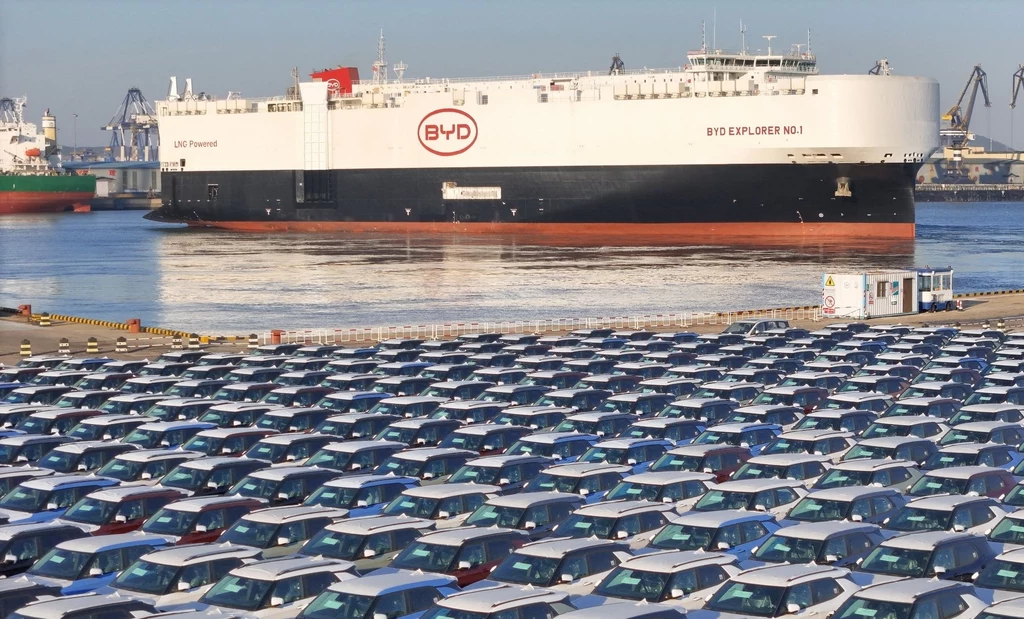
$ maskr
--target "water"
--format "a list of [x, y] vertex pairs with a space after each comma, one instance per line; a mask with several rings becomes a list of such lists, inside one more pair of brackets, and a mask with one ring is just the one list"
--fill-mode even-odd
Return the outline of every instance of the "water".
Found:
[[818, 303], [821, 271], [951, 265], [956, 269], [955, 286], [959, 292], [1024, 287], [1023, 204], [919, 204], [916, 241], [873, 243], [861, 240], [824, 243], [809, 240], [793, 247], [737, 247], [690, 245], [639, 247], [591, 246], [554, 246], [519, 237], [372, 237], [339, 235], [251, 234], [189, 229], [147, 222], [139, 212], [0, 217], [0, 307], [31, 303], [34, 310], [119, 321], [139, 317], [144, 324], [198, 332], [235, 334], [277, 328], [358, 327], [471, 321], [618, 316], [689, 311], [721, 311]]

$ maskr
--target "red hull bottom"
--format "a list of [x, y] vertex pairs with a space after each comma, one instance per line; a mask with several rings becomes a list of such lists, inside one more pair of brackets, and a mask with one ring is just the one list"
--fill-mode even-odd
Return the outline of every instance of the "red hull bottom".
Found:
[[19, 191], [0, 191], [0, 215], [7, 214], [36, 213], [80, 212], [80, 206], [86, 206], [95, 194], [88, 192], [41, 192]]
[[915, 235], [915, 223], [868, 224], [864, 223], [725, 223], [656, 223], [644, 224], [610, 223], [587, 224], [575, 223], [493, 223], [405, 222], [297, 221], [187, 221], [188, 226], [251, 232], [338, 232], [342, 233], [419, 234], [454, 233], [472, 235], [496, 234], [588, 239], [601, 238], [640, 241], [718, 241], [738, 239], [757, 240], [785, 239], [790, 240], [830, 240], [852, 238], [862, 238], [896, 240], [912, 240]]

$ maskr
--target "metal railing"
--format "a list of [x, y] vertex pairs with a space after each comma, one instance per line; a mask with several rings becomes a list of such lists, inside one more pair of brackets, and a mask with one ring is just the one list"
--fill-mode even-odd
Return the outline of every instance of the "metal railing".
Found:
[[[536, 320], [471, 322], [422, 325], [388, 326], [357, 328], [279, 330], [278, 335], [280, 343], [341, 344], [353, 342], [381, 341], [394, 338], [447, 339], [473, 333], [499, 333], [508, 334], [531, 333], [565, 333], [576, 329], [609, 328], [632, 330], [682, 328], [705, 325], [727, 325], [738, 320], [754, 319], [821, 320], [819, 307], [796, 307], [719, 313], [711, 312], [687, 312], [675, 314], [652, 314], [623, 317], [573, 318]], [[268, 330], [260, 336], [261, 345], [278, 339]]]

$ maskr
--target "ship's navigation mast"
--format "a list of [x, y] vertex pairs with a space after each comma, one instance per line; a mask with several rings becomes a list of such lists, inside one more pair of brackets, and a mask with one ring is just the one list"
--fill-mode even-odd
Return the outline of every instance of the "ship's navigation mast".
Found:
[[746, 46], [745, 39], [746, 28], [741, 19], [740, 22], [741, 46], [741, 54], [745, 55], [747, 50]]
[[377, 58], [372, 65], [373, 75], [373, 84], [383, 84], [387, 83], [387, 70], [388, 66], [385, 60], [385, 39], [383, 35], [383, 30], [381, 27], [377, 48]]
[[771, 44], [773, 39], [778, 37], [776, 35], [763, 35], [762, 38], [766, 39], [768, 46], [767, 53], [770, 57], [772, 55]]
[[16, 125], [20, 128], [23, 123], [23, 109], [27, 102], [27, 98], [23, 97], [17, 98], [4, 98], [0, 99], [0, 124], [12, 124]]
[[400, 61], [391, 67], [397, 77], [397, 82], [402, 82], [404, 75], [404, 73], [408, 67], [404, 62]]

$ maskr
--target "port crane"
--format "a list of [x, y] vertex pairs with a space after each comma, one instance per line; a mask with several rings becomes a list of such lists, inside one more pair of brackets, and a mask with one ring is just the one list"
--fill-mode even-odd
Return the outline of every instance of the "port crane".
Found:
[[112, 132], [110, 150], [112, 158], [117, 161], [157, 161], [157, 151], [159, 142], [156, 113], [151, 103], [146, 99], [138, 88], [131, 87], [114, 116], [101, 129]]
[[987, 85], [987, 75], [980, 65], [975, 65], [955, 104], [942, 116], [942, 120], [949, 123], [949, 127], [941, 130], [940, 135], [949, 140], [949, 144], [953, 150], [953, 161], [958, 162], [961, 158], [961, 149], [974, 137], [968, 132], [979, 88], [983, 95], [985, 107], [991, 107]]

